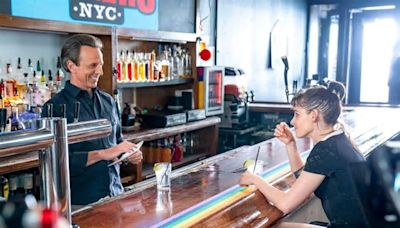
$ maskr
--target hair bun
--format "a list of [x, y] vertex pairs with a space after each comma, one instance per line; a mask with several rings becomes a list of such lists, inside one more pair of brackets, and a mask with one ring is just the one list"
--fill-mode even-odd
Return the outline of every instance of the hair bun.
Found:
[[341, 82], [335, 81], [331, 81], [327, 83], [329, 84], [328, 85], [327, 90], [328, 91], [338, 96], [339, 100], [343, 100], [343, 99], [345, 95], [345, 87]]

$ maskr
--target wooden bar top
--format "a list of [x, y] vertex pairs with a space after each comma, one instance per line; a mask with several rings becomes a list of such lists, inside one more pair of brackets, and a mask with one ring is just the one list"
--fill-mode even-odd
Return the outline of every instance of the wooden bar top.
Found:
[[[132, 190], [128, 191], [121, 196], [95, 203], [73, 213], [73, 222], [81, 227], [144, 227], [159, 226], [174, 218], [184, 220], [184, 213], [203, 204], [207, 205], [218, 195], [231, 189], [241, 188], [237, 186], [241, 173], [234, 172], [241, 167], [246, 159], [255, 159], [257, 150], [260, 145], [260, 159], [264, 161], [264, 175], [276, 173], [280, 175], [267, 179], [280, 189], [288, 188], [293, 181], [287, 162], [286, 149], [282, 143], [274, 138], [252, 146], [247, 146], [223, 153], [188, 166], [173, 171], [170, 191], [157, 191], [154, 179], [132, 186]], [[240, 190], [242, 197], [231, 202], [223, 207], [213, 211], [201, 219], [185, 225], [193, 225], [197, 227], [214, 227], [219, 225], [230, 226], [267, 226], [274, 223], [282, 217], [282, 213], [277, 209], [269, 204], [258, 191], [254, 192], [246, 190]], [[366, 154], [398, 133], [400, 129], [400, 121], [396, 121], [400, 113], [400, 109], [392, 108], [353, 108], [347, 110], [342, 117], [353, 139], [363, 153]], [[302, 154], [306, 155], [312, 144], [309, 139], [299, 139], [297, 143], [300, 151], [306, 151]], [[283, 165], [287, 167], [279, 172], [275, 170]]]

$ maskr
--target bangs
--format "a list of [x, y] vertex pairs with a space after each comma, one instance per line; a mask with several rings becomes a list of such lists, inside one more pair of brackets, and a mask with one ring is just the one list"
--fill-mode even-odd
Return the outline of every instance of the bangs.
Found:
[[300, 90], [299, 92], [295, 94], [295, 95], [292, 99], [290, 103], [293, 107], [298, 106], [300, 107], [304, 107], [304, 96], [305, 92], [304, 90]]

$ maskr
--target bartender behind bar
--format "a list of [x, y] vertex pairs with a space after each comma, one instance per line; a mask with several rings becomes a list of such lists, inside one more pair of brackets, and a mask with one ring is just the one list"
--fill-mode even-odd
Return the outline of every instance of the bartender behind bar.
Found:
[[[93, 36], [84, 34], [79, 34], [68, 38], [62, 48], [61, 55], [63, 68], [70, 73], [70, 80], [66, 82], [64, 89], [57, 94], [43, 106], [42, 118], [51, 115], [58, 117], [66, 117], [68, 123], [79, 121], [86, 121], [105, 118], [111, 122], [112, 126], [112, 133], [107, 137], [69, 145], [70, 180], [71, 184], [71, 201], [73, 205], [84, 205], [95, 202], [102, 198], [109, 196], [115, 196], [123, 193], [123, 187], [120, 180], [120, 168], [118, 163], [109, 167], [108, 166], [112, 161], [116, 159], [125, 152], [134, 151], [136, 145], [122, 139], [121, 128], [115, 102], [111, 96], [97, 88], [97, 84], [100, 77], [103, 73], [102, 66], [103, 66], [102, 43], [99, 39]], [[129, 162], [134, 164], [139, 163], [142, 159], [142, 153], [138, 151], [128, 158]], [[49, 104], [53, 104], [53, 115], [49, 111]], [[78, 107], [77, 115], [74, 115], [74, 110]]]

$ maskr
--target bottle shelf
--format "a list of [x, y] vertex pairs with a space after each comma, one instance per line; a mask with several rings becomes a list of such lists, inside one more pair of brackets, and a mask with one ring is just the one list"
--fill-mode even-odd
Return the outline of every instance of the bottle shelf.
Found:
[[207, 119], [187, 123], [185, 124], [171, 127], [163, 128], [146, 129], [142, 129], [138, 131], [130, 132], [124, 132], [124, 138], [125, 140], [137, 142], [142, 141], [150, 141], [171, 136], [179, 134], [204, 128], [216, 125], [222, 120], [218, 117], [208, 117]]
[[9, 157], [1, 158], [0, 161], [0, 175], [4, 175], [5, 174], [19, 171], [37, 167], [39, 166], [39, 155], [37, 151], [32, 151], [32, 152], [24, 154], [17, 155]]
[[190, 78], [179, 78], [177, 79], [173, 79], [164, 81], [150, 82], [142, 82], [122, 83], [117, 83], [117, 88], [120, 89], [135, 88], [150, 87], [167, 86], [172, 85], [176, 85], [192, 83], [194, 79]]

